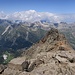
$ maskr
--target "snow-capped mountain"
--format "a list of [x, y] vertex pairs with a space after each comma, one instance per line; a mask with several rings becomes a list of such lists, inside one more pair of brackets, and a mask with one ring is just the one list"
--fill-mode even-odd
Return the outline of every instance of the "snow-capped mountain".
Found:
[[29, 10], [27, 11], [15, 12], [11, 14], [6, 14], [2, 11], [1, 13], [0, 11], [0, 19], [4, 19], [17, 20], [25, 21], [32, 22], [42, 20], [47, 20], [51, 22], [62, 22], [60, 21], [69, 22], [74, 22], [75, 20], [75, 14], [56, 14], [48, 12], [38, 12], [34, 10]]
[[7, 15], [5, 14], [3, 13], [5, 12], [1, 12], [0, 15], [1, 15], [0, 18], [3, 19], [7, 19], [16, 20], [29, 21], [38, 21], [42, 19], [47, 19], [51, 21], [58, 21], [57, 17], [58, 19], [58, 16], [52, 13], [46, 12], [37, 12], [34, 10], [28, 10], [30, 11], [26, 11], [16, 12], [12, 14]]

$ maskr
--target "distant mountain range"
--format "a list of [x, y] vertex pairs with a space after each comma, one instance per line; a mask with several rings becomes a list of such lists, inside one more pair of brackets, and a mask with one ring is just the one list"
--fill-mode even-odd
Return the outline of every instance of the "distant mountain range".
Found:
[[57, 28], [59, 31], [64, 33], [68, 39], [74, 39], [75, 37], [75, 23], [69, 24], [68, 24], [65, 22], [56, 23], [50, 22], [47, 20], [42, 20], [34, 22], [25, 22], [27, 21], [21, 22], [23, 21], [19, 20], [12, 21], [4, 19], [0, 19], [0, 48], [2, 49], [6, 48], [5, 49], [11, 48], [15, 50], [23, 48], [28, 47], [37, 42], [44, 36], [46, 32], [52, 28]]

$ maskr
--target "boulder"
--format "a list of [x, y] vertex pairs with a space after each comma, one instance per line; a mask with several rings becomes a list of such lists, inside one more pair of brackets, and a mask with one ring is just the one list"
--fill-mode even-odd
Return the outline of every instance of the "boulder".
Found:
[[8, 65], [8, 66], [10, 69], [22, 71], [27, 68], [28, 64], [28, 62], [27, 62], [25, 57], [17, 57], [19, 58], [15, 58], [10, 61]]

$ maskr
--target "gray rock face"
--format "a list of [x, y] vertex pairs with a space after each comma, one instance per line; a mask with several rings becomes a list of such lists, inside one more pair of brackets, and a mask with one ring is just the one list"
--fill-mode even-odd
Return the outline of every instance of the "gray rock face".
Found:
[[[23, 53], [22, 55], [24, 55], [21, 57], [26, 57], [26, 62], [28, 63], [27, 66], [25, 64], [23, 65], [24, 69], [25, 70], [20, 71], [15, 69], [15, 72], [14, 70], [11, 66], [11, 70], [9, 66], [7, 69], [5, 69], [3, 74], [5, 75], [75, 75], [75, 52], [72, 48], [68, 43], [63, 34], [59, 33], [57, 29], [51, 29], [51, 31], [49, 31], [47, 35], [41, 40], [36, 44], [34, 45]], [[16, 65], [19, 63], [17, 62], [19, 61], [15, 60], [16, 61]], [[8, 70], [9, 72], [9, 74], [5, 74], [7, 73]], [[24, 67], [25, 65], [26, 67]], [[14, 71], [14, 74], [13, 73]]]

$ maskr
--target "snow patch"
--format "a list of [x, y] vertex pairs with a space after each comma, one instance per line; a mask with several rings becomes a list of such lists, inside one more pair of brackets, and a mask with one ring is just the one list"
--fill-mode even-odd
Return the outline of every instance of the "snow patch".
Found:
[[7, 58], [7, 55], [5, 53], [3, 56], [4, 60], [8, 59]]
[[11, 25], [7, 26], [5, 30], [1, 35], [4, 35], [8, 30], [10, 26]]
[[26, 32], [26, 40], [28, 40], [28, 38], [29, 32]]

